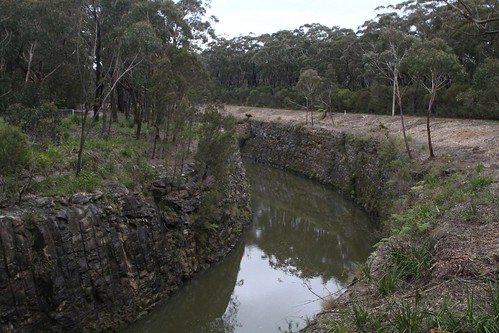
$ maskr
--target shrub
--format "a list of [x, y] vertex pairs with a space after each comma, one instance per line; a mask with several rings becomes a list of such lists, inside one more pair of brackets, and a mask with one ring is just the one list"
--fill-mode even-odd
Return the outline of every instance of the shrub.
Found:
[[218, 111], [217, 106], [209, 106], [202, 116], [199, 137], [198, 149], [195, 156], [199, 173], [205, 178], [208, 172], [216, 177], [218, 186], [223, 186], [225, 178], [224, 173], [229, 159], [233, 152], [233, 145], [235, 142], [235, 120], [231, 117], [223, 117]]
[[82, 123], [82, 116], [78, 115], [73, 115], [63, 119], [61, 125], [66, 128], [70, 128], [73, 126], [75, 126], [80, 127]]
[[56, 146], [50, 145], [46, 151], [39, 151], [34, 154], [34, 158], [33, 162], [35, 170], [44, 174], [47, 174], [51, 172], [55, 166], [62, 163], [63, 157], [61, 152]]
[[22, 129], [22, 131], [41, 143], [46, 144], [50, 142], [59, 142], [61, 135], [61, 122], [62, 116], [52, 104], [45, 104], [32, 109], [21, 104], [13, 104], [7, 109], [7, 113], [5, 119], [7, 122]]
[[26, 136], [17, 128], [12, 126], [0, 126], [0, 176], [10, 176], [24, 170], [29, 165], [30, 157], [30, 148], [27, 142]]

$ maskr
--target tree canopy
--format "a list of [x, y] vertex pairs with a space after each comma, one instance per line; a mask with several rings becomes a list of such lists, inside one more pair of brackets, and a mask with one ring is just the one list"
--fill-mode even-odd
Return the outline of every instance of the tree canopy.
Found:
[[[499, 46], [498, 1], [472, 0], [408, 0], [388, 7], [376, 17], [365, 22], [359, 31], [310, 23], [292, 30], [284, 30], [259, 36], [249, 35], [228, 39], [217, 36], [211, 24], [216, 18], [206, 16], [210, 1], [188, 0], [52, 0], [2, 0], [0, 4], [0, 114], [6, 113], [14, 104], [18, 110], [31, 110], [50, 104], [55, 108], [85, 109], [96, 119], [102, 117], [102, 134], [109, 132], [110, 125], [120, 112], [135, 122], [137, 139], [141, 136], [141, 126], [145, 122], [158, 128], [165, 125], [171, 130], [178, 113], [189, 118], [191, 113], [180, 111], [178, 107], [213, 101], [247, 105], [387, 114], [396, 112], [396, 102], [408, 114], [425, 114], [432, 99], [432, 113], [437, 116], [499, 119], [499, 101], [497, 79]], [[441, 56], [434, 52], [426, 57], [412, 57], [411, 66], [400, 66], [412, 44], [423, 52], [422, 45], [430, 45], [436, 41], [446, 45], [444, 55], [453, 59], [463, 69], [460, 75], [442, 75], [441, 86], [433, 94], [425, 88], [432, 78], [427, 72], [429, 61], [438, 62]], [[311, 89], [307, 88], [310, 73], [321, 81]], [[427, 63], [416, 66], [423, 58]]]
[[468, 0], [452, 1], [409, 0], [390, 6], [375, 18], [365, 22], [358, 32], [340, 27], [327, 27], [316, 23], [304, 25], [293, 30], [283, 30], [271, 34], [240, 36], [232, 39], [218, 38], [210, 43], [201, 55], [214, 82], [213, 91], [214, 98], [227, 103], [263, 106], [295, 108], [305, 104], [301, 102], [302, 94], [296, 87], [303, 70], [315, 70], [325, 83], [322, 88], [324, 93], [330, 91], [331, 103], [327, 104], [325, 100], [314, 107], [325, 109], [331, 107], [337, 111], [362, 112], [383, 114], [395, 111], [393, 88], [395, 82], [399, 85], [403, 106], [408, 114], [421, 115], [427, 111], [427, 101], [430, 97], [421, 80], [414, 80], [414, 73], [400, 67], [400, 63], [411, 44], [431, 40], [442, 40], [448, 47], [448, 51], [464, 69], [463, 75], [447, 80], [435, 97], [433, 108], [435, 115], [448, 117], [499, 118], [498, 110], [499, 106], [493, 95], [494, 85], [492, 79], [489, 86], [478, 86], [485, 64], [490, 67], [498, 58], [498, 2]]

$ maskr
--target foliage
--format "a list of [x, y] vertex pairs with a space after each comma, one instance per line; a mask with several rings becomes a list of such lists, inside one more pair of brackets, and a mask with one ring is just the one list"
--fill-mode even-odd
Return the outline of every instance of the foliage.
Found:
[[74, 194], [78, 192], [93, 192], [101, 185], [101, 181], [95, 173], [83, 171], [78, 177], [72, 175], [60, 176], [50, 176], [41, 181], [34, 184], [33, 186], [34, 190], [45, 196], [66, 196]]
[[51, 104], [45, 104], [34, 108], [30, 108], [19, 104], [14, 104], [9, 107], [5, 116], [6, 121], [20, 128], [37, 142], [47, 144], [51, 142], [59, 142], [61, 135], [61, 113]]
[[202, 202], [197, 214], [199, 217], [197, 221], [204, 228], [210, 230], [216, 230], [216, 225], [212, 222], [219, 220], [218, 215], [224, 198], [221, 196], [229, 182], [228, 170], [230, 170], [231, 162], [236, 142], [235, 137], [236, 130], [234, 117], [223, 117], [219, 111], [219, 107], [215, 105], [208, 105], [201, 116], [201, 126], [199, 130], [198, 147], [197, 151], [195, 155], [196, 166], [201, 181], [206, 181], [211, 177], [211, 185], [203, 195]]
[[[307, 69], [301, 72], [300, 77], [297, 83], [296, 88], [307, 100], [314, 101], [314, 94], [316, 94], [319, 89], [322, 82], [322, 78], [318, 74], [316, 70], [312, 69]], [[309, 107], [310, 105], [308, 102], [307, 104]]]
[[50, 145], [45, 151], [39, 150], [34, 151], [33, 156], [33, 167], [35, 172], [40, 173], [44, 175], [49, 175], [58, 165], [62, 164], [63, 160], [63, 156], [61, 151], [58, 146]]
[[0, 176], [11, 176], [15, 174], [19, 174], [27, 168], [30, 162], [30, 147], [25, 136], [18, 128], [8, 125], [0, 125]]
[[[186, 99], [193, 106], [207, 97], [202, 84], [204, 71], [195, 51], [214, 34], [209, 21], [205, 19], [208, 2], [202, 1], [107, 1], [43, 0], [39, 1], [0, 2], [0, 111], [8, 121], [22, 128], [35, 143], [45, 147], [60, 139], [60, 120], [54, 116], [57, 108], [79, 109], [85, 116], [67, 121], [77, 121], [82, 126], [78, 152], [79, 158], [76, 168], [78, 174], [82, 168], [86, 139], [101, 124], [101, 136], [111, 135], [111, 124], [118, 121], [118, 113], [122, 112], [136, 128], [135, 136], [140, 139], [143, 123], [152, 121], [158, 127], [164, 126], [166, 135], [169, 129], [167, 125], [168, 116], [163, 113], [170, 106], [179, 104]], [[194, 117], [191, 111], [185, 117], [187, 122]], [[87, 115], [93, 117], [93, 123], [86, 123]]]
[[[456, 99], [460, 102], [465, 102], [468, 107], [473, 108], [474, 116], [481, 118], [482, 116], [481, 109], [490, 110], [494, 109], [496, 111], [499, 106], [499, 59], [495, 58], [487, 58], [484, 62], [479, 65], [473, 77], [473, 85], [468, 90], [461, 93]], [[477, 104], [482, 108], [476, 109]], [[498, 120], [498, 117], [493, 118]]]
[[408, 72], [420, 78], [425, 86], [431, 87], [430, 85], [432, 80], [437, 80], [433, 83], [440, 87], [451, 80], [453, 74], [457, 73], [462, 69], [459, 65], [458, 59], [452, 49], [448, 46], [444, 40], [436, 38], [431, 40], [419, 41], [413, 44], [402, 64]]
[[411, 243], [394, 246], [389, 247], [388, 252], [389, 257], [387, 263], [382, 272], [376, 280], [376, 284], [378, 291], [381, 295], [388, 295], [396, 289], [400, 287], [402, 282], [407, 282], [416, 279], [421, 279], [428, 271], [432, 264], [431, 255], [431, 243], [425, 242], [426, 243], [416, 244]]
[[421, 233], [427, 230], [434, 225], [437, 220], [437, 218], [440, 214], [439, 208], [434, 204], [428, 203], [424, 203], [426, 204], [421, 204], [409, 209], [398, 215], [394, 215], [395, 223], [394, 228], [399, 234]]
[[208, 175], [208, 173], [217, 179], [217, 183], [223, 185], [224, 179], [224, 172], [231, 156], [233, 155], [233, 149], [235, 141], [235, 121], [233, 117], [225, 117], [218, 111], [218, 107], [214, 105], [210, 105], [205, 110], [200, 119], [201, 125], [199, 133], [199, 140], [198, 149], [195, 156], [199, 172], [205, 179]]
[[[440, 46], [426, 48], [438, 56], [426, 57], [430, 53], [420, 52], [421, 59], [445, 60], [446, 55], [454, 55], [455, 63], [462, 64], [466, 73], [446, 82], [444, 89], [449, 89], [449, 96], [438, 96], [436, 100], [436, 115], [443, 117], [464, 117], [497, 118], [497, 103], [494, 99], [495, 89], [492, 79], [497, 68], [497, 34], [472, 35], [477, 32], [450, 6], [442, 6], [440, 1], [420, 0], [409, 0], [392, 7], [393, 11], [382, 13], [375, 19], [366, 22], [359, 33], [339, 27], [330, 28], [317, 24], [306, 24], [293, 30], [284, 30], [271, 34], [240, 36], [232, 39], [218, 38], [203, 51], [202, 57], [212, 78], [213, 94], [214, 99], [233, 104], [245, 104], [258, 106], [294, 108], [305, 103], [298, 99], [292, 99], [295, 105], [279, 97], [277, 92], [295, 88], [304, 69], [315, 69], [325, 84], [320, 89], [324, 109], [332, 107], [337, 112], [367, 112], [388, 115], [393, 108], [392, 87], [398, 85], [402, 99], [399, 103], [407, 113], [424, 114], [425, 94], [420, 81], [415, 81], [411, 77], [429, 76], [424, 73], [426, 66], [418, 66], [418, 75], [400, 66], [410, 46], [415, 42], [415, 49], [424, 44], [437, 46], [442, 41], [447, 45], [445, 53]], [[454, 84], [470, 88], [467, 105], [458, 100], [461, 89], [452, 90]], [[488, 69], [490, 80], [483, 87], [475, 77], [481, 67]], [[479, 15], [485, 17], [490, 10], [485, 3], [473, 2]], [[450, 69], [447, 65], [438, 69]]]

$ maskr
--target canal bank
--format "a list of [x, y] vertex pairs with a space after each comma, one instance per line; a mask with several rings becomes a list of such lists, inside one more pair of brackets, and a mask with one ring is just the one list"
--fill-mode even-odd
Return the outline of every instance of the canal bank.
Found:
[[240, 124], [241, 132], [250, 134], [240, 139], [240, 144], [243, 157], [303, 175], [309, 178], [331, 186], [348, 198], [352, 200], [369, 214], [376, 218], [387, 215], [390, 210], [390, 200], [395, 194], [395, 189], [387, 185], [394, 172], [386, 167], [391, 161], [399, 159], [400, 153], [395, 143], [389, 140], [381, 133], [371, 133], [371, 135], [355, 135], [342, 132], [332, 132], [323, 128], [307, 126], [300, 124], [288, 124], [250, 120]]

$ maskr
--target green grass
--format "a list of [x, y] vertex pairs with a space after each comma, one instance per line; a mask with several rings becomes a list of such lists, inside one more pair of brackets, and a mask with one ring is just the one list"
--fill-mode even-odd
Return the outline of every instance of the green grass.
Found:
[[[389, 171], [397, 175], [392, 181], [391, 187], [403, 188], [404, 183], [409, 184], [407, 192], [401, 191], [394, 205], [395, 212], [390, 219], [384, 222], [390, 237], [384, 244], [389, 244], [386, 252], [382, 251], [385, 265], [375, 272], [367, 265], [361, 269], [362, 279], [372, 285], [373, 299], [361, 304], [353, 302], [348, 308], [335, 309], [335, 313], [340, 310], [342, 315], [325, 325], [328, 332], [428, 332], [432, 329], [440, 329], [439, 332], [478, 333], [499, 333], [499, 286], [496, 281], [487, 293], [488, 297], [484, 299], [483, 293], [476, 297], [470, 292], [464, 300], [446, 301], [431, 299], [437, 295], [427, 295], [423, 292], [414, 291], [417, 287], [425, 290], [433, 260], [432, 256], [433, 244], [429, 234], [430, 230], [443, 221], [455, 222], [484, 223], [497, 220], [487, 207], [499, 204], [497, 190], [490, 185], [496, 181], [483, 164], [456, 170], [449, 169], [449, 162], [445, 161], [422, 166], [421, 170], [412, 170], [413, 164], [394, 159], [385, 164]], [[409, 298], [403, 296], [396, 301], [392, 297], [411, 293], [416, 296]], [[390, 152], [391, 145], [387, 145], [384, 152]], [[379, 304], [379, 298], [383, 298], [384, 304]]]
[[33, 155], [33, 164], [35, 171], [45, 175], [48, 175], [51, 171], [55, 169], [59, 166], [63, 164], [63, 154], [60, 147], [51, 145], [44, 151], [38, 149], [34, 150]]
[[427, 331], [422, 329], [426, 325], [426, 322], [429, 318], [429, 312], [422, 306], [419, 292], [417, 291], [414, 297], [414, 301], [408, 300], [404, 300], [400, 303], [395, 305], [392, 310], [392, 314], [390, 324], [397, 332], [413, 332], [415, 333], [425, 331]]
[[408, 209], [400, 214], [397, 214], [393, 216], [395, 223], [392, 228], [392, 233], [405, 235], [413, 233], [417, 233], [420, 234], [426, 231], [436, 223], [438, 217], [440, 216], [441, 212], [437, 205], [431, 202], [426, 202]]
[[450, 332], [465, 332], [488, 333], [495, 333], [499, 332], [499, 287], [496, 285], [490, 287], [487, 303], [491, 306], [489, 309], [476, 305], [476, 299], [471, 292], [467, 291], [466, 306], [466, 310], [461, 312], [451, 309], [447, 298], [437, 313], [432, 314], [432, 318], [433, 326], [442, 328]]
[[34, 184], [33, 187], [35, 191], [45, 196], [67, 196], [79, 192], [93, 192], [97, 190], [101, 184], [101, 180], [94, 172], [84, 171], [77, 177], [72, 175], [58, 176], [50, 176], [41, 181]]
[[388, 252], [387, 264], [382, 269], [381, 273], [375, 281], [376, 287], [381, 296], [389, 295], [396, 290], [403, 286], [403, 282], [409, 282], [416, 279], [422, 279], [427, 273], [432, 264], [432, 257], [431, 252], [432, 244], [429, 242], [413, 243], [389, 247]]

